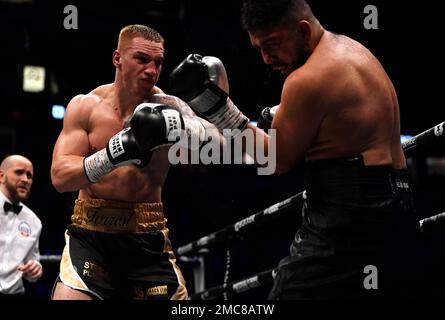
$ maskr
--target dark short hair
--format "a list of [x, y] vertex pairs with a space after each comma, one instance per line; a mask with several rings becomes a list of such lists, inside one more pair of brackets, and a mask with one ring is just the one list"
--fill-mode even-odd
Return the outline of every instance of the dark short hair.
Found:
[[311, 9], [305, 0], [243, 0], [243, 5], [241, 11], [241, 20], [242, 26], [245, 30], [250, 31], [260, 28], [274, 26], [297, 20], [304, 18], [309, 14], [312, 15]]

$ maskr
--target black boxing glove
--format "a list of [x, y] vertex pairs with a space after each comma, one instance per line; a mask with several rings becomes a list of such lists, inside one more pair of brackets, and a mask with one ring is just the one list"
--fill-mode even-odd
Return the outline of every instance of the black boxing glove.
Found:
[[133, 164], [139, 167], [143, 167], [147, 165], [151, 157], [151, 153], [142, 150], [136, 141], [132, 128], [129, 127], [124, 129], [112, 137], [107, 144], [105, 148], [85, 158], [83, 163], [86, 176], [90, 182], [94, 183], [100, 180], [104, 176], [116, 168], [121, 166]]
[[257, 127], [264, 130], [272, 128], [271, 127], [271, 125], [275, 114], [278, 107], [278, 104], [277, 106], [271, 107], [267, 107], [262, 110], [257, 122]]
[[228, 96], [229, 92], [229, 88], [226, 71], [223, 64], [218, 58], [210, 56], [202, 56], [198, 54], [190, 54], [187, 58], [182, 61], [172, 72], [169, 77], [170, 87], [173, 93], [188, 103], [191, 108], [211, 122], [221, 131], [224, 129], [238, 129], [243, 130], [247, 124], [249, 120], [246, 116], [241, 113]]
[[181, 131], [185, 130], [185, 125], [184, 120], [179, 110], [175, 107], [163, 104], [151, 103], [146, 102], [137, 106], [130, 121], [130, 126], [133, 130], [136, 141], [142, 150], [147, 151], [151, 151], [163, 146], [172, 144], [180, 139]]
[[[181, 136], [181, 138], [187, 138], [180, 142], [183, 147], [193, 149], [202, 145], [202, 144], [210, 139], [218, 139], [220, 133], [217, 133], [210, 127], [211, 130], [206, 130], [206, 125], [204, 124], [208, 122], [202, 118], [197, 116], [190, 112], [191, 111], [189, 105], [184, 101], [176, 96], [158, 93], [151, 96], [148, 102], [160, 104], [164, 104], [170, 106], [177, 107], [181, 112], [182, 118], [184, 122], [185, 130], [184, 135]], [[199, 143], [197, 144], [191, 142], [190, 143], [191, 139]]]

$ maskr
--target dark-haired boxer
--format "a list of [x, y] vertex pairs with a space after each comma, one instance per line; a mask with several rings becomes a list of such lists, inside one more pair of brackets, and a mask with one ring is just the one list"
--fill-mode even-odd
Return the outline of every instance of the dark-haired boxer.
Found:
[[[306, 159], [305, 186], [308, 195], [303, 208], [303, 222], [290, 249], [290, 255], [282, 260], [270, 295], [271, 299], [288, 299], [361, 298], [413, 294], [415, 287], [411, 269], [419, 230], [414, 212], [405, 161], [400, 140], [399, 108], [395, 89], [384, 69], [374, 55], [362, 45], [348, 37], [325, 30], [312, 12], [308, 4], [302, 0], [245, 0], [242, 9], [242, 22], [249, 35], [251, 43], [260, 53], [265, 63], [286, 77], [282, 90], [281, 99], [272, 123], [272, 129], [276, 129], [276, 161], [278, 173], [285, 173], [301, 158]], [[262, 133], [265, 137], [265, 149], [273, 142], [263, 131], [247, 123], [244, 116], [228, 96], [227, 84], [220, 85], [227, 79], [224, 67], [219, 59], [194, 54], [187, 57], [171, 74], [170, 82], [173, 92], [186, 101], [192, 108], [212, 121], [221, 129], [229, 127], [256, 131], [255, 137]], [[210, 90], [219, 99], [208, 100]], [[220, 120], [225, 115], [231, 115], [231, 120]], [[185, 86], [180, 80], [185, 78], [190, 79]]]
[[66, 243], [61, 262], [59, 275], [53, 293], [53, 299], [186, 299], [187, 293], [183, 277], [176, 264], [168, 236], [161, 198], [161, 191], [169, 168], [168, 150], [164, 145], [172, 143], [168, 135], [179, 129], [202, 138], [206, 127], [213, 127], [207, 121], [194, 117], [193, 111], [180, 99], [166, 95], [156, 86], [164, 59], [164, 40], [158, 32], [146, 26], [130, 25], [121, 30], [117, 47], [112, 59], [116, 70], [114, 83], [100, 86], [88, 94], [75, 96], [68, 105], [62, 130], [54, 148], [51, 175], [53, 184], [59, 192], [75, 191], [80, 190], [66, 235]]

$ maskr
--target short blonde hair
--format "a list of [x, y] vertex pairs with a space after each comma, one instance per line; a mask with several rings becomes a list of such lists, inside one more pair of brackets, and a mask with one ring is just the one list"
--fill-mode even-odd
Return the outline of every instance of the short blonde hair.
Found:
[[159, 32], [154, 29], [144, 25], [135, 24], [133, 25], [128, 25], [121, 29], [119, 34], [118, 45], [118, 50], [126, 47], [131, 40], [136, 37], [141, 37], [148, 40], [158, 43], [164, 43], [164, 39]]

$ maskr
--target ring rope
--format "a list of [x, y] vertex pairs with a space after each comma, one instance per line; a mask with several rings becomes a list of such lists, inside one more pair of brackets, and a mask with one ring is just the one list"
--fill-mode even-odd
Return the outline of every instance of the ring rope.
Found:
[[[253, 275], [242, 280], [235, 281], [227, 285], [223, 285], [212, 287], [204, 291], [193, 294], [190, 297], [191, 300], [207, 300], [216, 299], [221, 296], [225, 296], [236, 293], [235, 294], [261, 287], [272, 283], [278, 269], [270, 269]], [[419, 223], [421, 232], [428, 233], [440, 227], [445, 225], [445, 212], [420, 220]]]
[[56, 263], [60, 262], [61, 258], [61, 255], [41, 255], [40, 258], [40, 262], [45, 263]]
[[273, 205], [255, 214], [249, 216], [216, 232], [212, 233], [186, 245], [177, 248], [176, 252], [180, 255], [188, 254], [192, 252], [196, 252], [200, 249], [216, 243], [224, 241], [228, 238], [233, 236], [242, 234], [258, 226], [276, 219], [298, 204], [303, 204], [303, 192], [300, 193]]
[[212, 300], [224, 295], [237, 294], [253, 289], [261, 287], [272, 283], [278, 269], [269, 269], [244, 279], [235, 281], [229, 284], [225, 284], [218, 286], [213, 287], [201, 292], [190, 295], [189, 300]]

